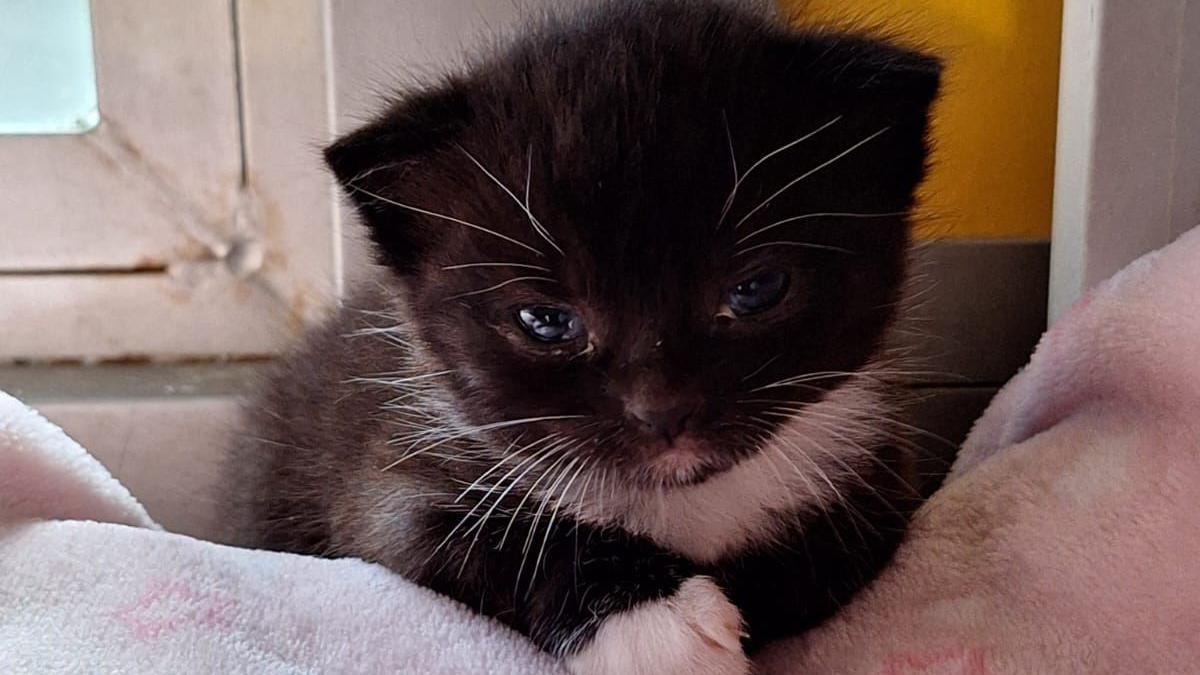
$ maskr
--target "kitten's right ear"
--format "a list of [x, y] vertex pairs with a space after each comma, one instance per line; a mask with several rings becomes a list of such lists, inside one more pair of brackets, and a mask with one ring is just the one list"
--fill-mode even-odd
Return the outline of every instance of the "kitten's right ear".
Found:
[[403, 273], [411, 270], [426, 243], [413, 222], [413, 211], [399, 205], [395, 193], [406, 171], [417, 169], [421, 161], [437, 150], [450, 144], [471, 121], [472, 115], [470, 105], [462, 85], [454, 80], [400, 100], [371, 123], [339, 139], [325, 149], [324, 156], [327, 164], [348, 196], [352, 199], [378, 248], [382, 261]]
[[784, 38], [779, 48], [792, 71], [809, 82], [827, 90], [893, 107], [897, 112], [924, 117], [939, 91], [942, 71], [942, 61], [935, 56], [883, 40], [852, 34], [799, 32]]

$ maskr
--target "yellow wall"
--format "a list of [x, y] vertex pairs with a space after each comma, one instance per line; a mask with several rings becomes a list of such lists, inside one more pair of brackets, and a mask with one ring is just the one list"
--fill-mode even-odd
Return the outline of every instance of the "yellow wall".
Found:
[[858, 27], [893, 36], [906, 43], [931, 51], [943, 58], [947, 67], [942, 97], [933, 114], [934, 165], [922, 191], [923, 234], [934, 237], [999, 237], [1048, 238], [1050, 230], [1061, 9], [1061, 0], [780, 0], [781, 6], [799, 22]]

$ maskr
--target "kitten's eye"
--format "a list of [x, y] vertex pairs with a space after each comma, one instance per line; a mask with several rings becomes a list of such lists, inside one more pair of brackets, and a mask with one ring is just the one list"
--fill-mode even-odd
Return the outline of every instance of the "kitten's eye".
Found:
[[768, 271], [736, 284], [727, 294], [726, 302], [730, 310], [737, 316], [745, 316], [761, 312], [771, 308], [778, 304], [787, 292], [790, 278], [785, 271]]
[[583, 331], [582, 321], [576, 312], [570, 309], [550, 306], [532, 306], [519, 309], [517, 313], [517, 321], [529, 336], [538, 341], [550, 343], [569, 341], [580, 336]]

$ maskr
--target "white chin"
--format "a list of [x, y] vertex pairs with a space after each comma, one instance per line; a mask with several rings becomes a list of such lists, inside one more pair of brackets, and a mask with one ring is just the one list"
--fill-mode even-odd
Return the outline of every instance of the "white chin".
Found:
[[712, 459], [711, 451], [701, 443], [685, 438], [678, 440], [655, 457], [646, 466], [646, 471], [652, 482], [662, 485], [688, 485], [700, 482], [714, 473], [716, 466]]

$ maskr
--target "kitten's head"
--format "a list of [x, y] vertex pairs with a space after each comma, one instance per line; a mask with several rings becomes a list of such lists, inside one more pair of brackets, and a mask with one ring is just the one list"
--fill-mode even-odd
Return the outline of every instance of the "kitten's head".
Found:
[[872, 358], [894, 313], [905, 271], [909, 211], [925, 165], [927, 112], [938, 86], [939, 64], [930, 57], [867, 39], [819, 32], [793, 32], [706, 2], [619, 3], [569, 22], [551, 23], [472, 70], [396, 103], [377, 120], [327, 149], [329, 164], [358, 207], [385, 263], [403, 278], [414, 330], [451, 377], [442, 379], [463, 415], [498, 447], [550, 450], [616, 470], [652, 486], [697, 482], [750, 456], [787, 416], [803, 410]]

